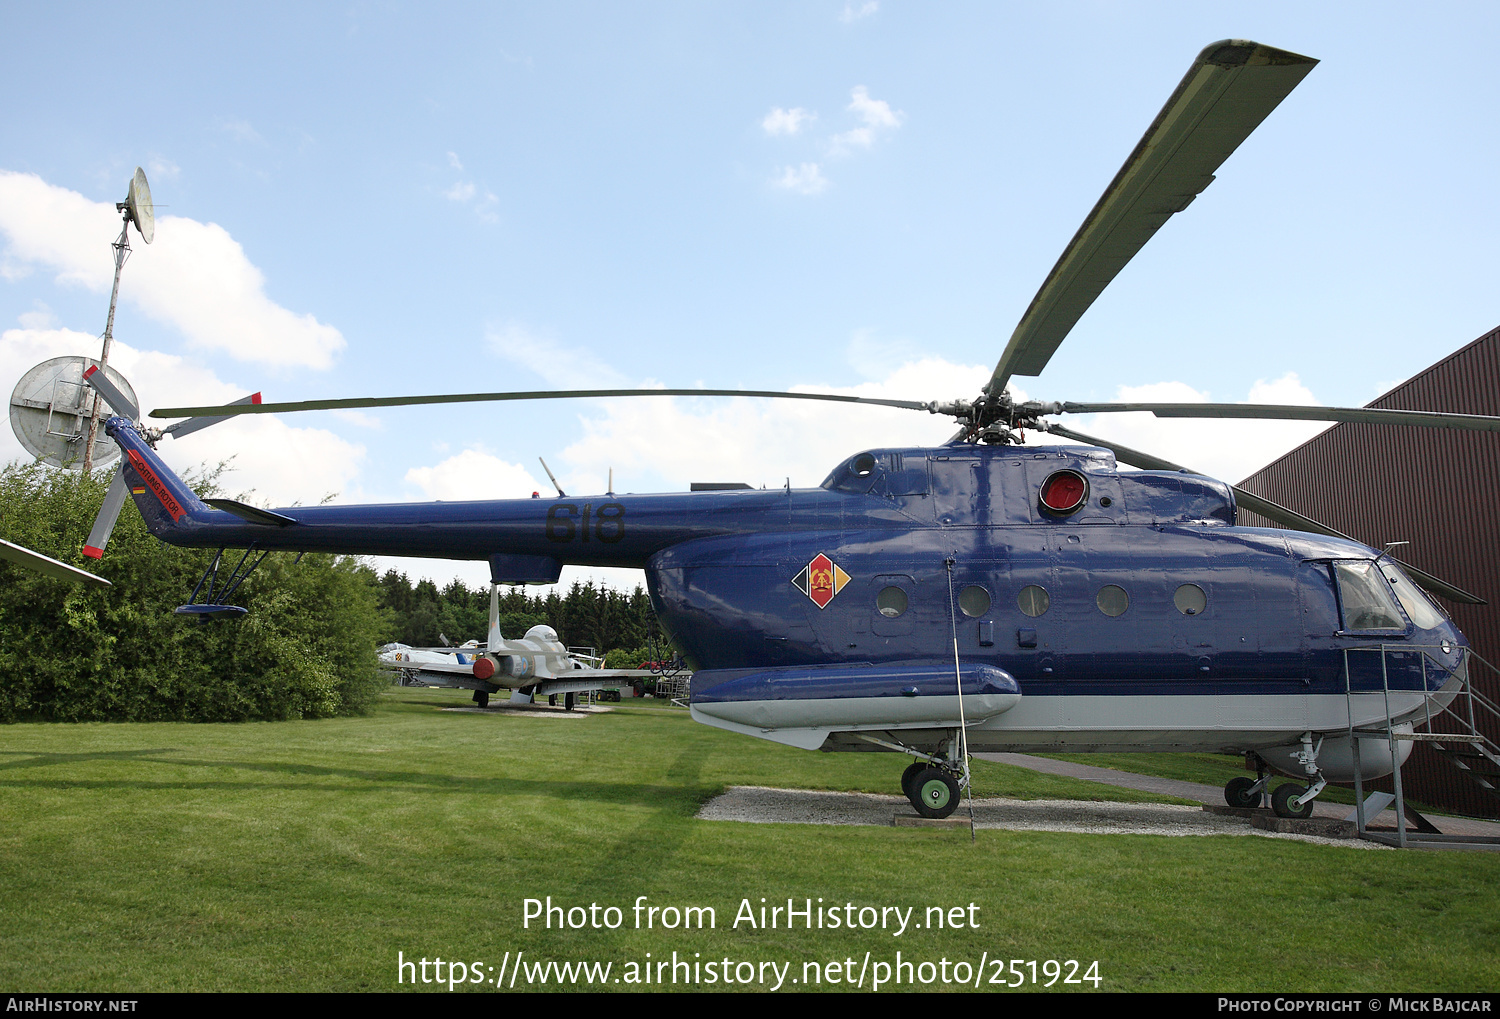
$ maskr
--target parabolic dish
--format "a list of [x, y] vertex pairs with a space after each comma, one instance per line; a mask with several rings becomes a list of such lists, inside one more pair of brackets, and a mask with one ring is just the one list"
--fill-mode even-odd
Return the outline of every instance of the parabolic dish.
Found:
[[[30, 453], [51, 466], [77, 469], [81, 467], [95, 391], [83, 380], [83, 372], [97, 361], [81, 356], [65, 356], [48, 360], [28, 371], [17, 384], [10, 401], [10, 419], [14, 435]], [[93, 458], [94, 468], [110, 464], [120, 456], [119, 449], [101, 430], [96, 439]], [[111, 366], [104, 366], [106, 377], [133, 401], [138, 397], [122, 375]], [[111, 412], [107, 402], [102, 402], [101, 417], [107, 417]]]
[[154, 236], [154, 210], [147, 180], [143, 170], [138, 167], [130, 183], [126, 204], [131, 219], [135, 224], [145, 243], [150, 244]]

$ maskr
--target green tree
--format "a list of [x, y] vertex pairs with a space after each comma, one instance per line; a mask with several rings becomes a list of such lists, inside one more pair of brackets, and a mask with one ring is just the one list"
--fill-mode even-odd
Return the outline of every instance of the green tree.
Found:
[[[122, 513], [102, 561], [83, 561], [79, 552], [108, 485], [109, 470], [91, 476], [14, 463], [0, 470], [0, 536], [107, 578], [114, 586], [103, 590], [58, 581], [8, 563], [0, 563], [0, 719], [224, 721], [328, 716], [363, 711], [388, 682], [376, 667], [375, 646], [391, 624], [378, 603], [375, 573], [356, 558], [272, 553], [233, 599], [250, 610], [246, 618], [202, 623], [173, 612], [189, 595], [213, 553], [167, 546], [150, 536], [131, 506]], [[213, 472], [187, 480], [206, 495], [213, 489]], [[239, 553], [227, 552], [225, 570], [238, 560]]]

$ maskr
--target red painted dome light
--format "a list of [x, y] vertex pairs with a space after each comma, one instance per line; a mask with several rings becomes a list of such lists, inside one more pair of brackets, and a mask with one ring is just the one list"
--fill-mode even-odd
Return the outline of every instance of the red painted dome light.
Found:
[[1088, 483], [1084, 476], [1073, 470], [1059, 470], [1048, 476], [1041, 486], [1041, 507], [1050, 514], [1061, 515], [1071, 514], [1083, 506], [1088, 496]]

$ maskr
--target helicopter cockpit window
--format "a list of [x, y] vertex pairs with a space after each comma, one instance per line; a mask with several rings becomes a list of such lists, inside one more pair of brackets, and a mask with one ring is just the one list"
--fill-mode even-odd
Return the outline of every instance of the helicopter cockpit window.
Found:
[[1404, 630], [1407, 626], [1400, 614], [1388, 583], [1375, 563], [1371, 561], [1335, 563], [1335, 574], [1338, 582], [1343, 623], [1345, 631], [1390, 630]]
[[884, 472], [876, 457], [869, 453], [861, 453], [837, 467], [821, 485], [823, 489], [856, 493], [869, 493], [883, 476]]
[[1416, 627], [1423, 629], [1430, 629], [1441, 625], [1444, 619], [1441, 609], [1421, 590], [1415, 585], [1400, 567], [1387, 560], [1381, 562], [1380, 569], [1390, 583], [1407, 615]]

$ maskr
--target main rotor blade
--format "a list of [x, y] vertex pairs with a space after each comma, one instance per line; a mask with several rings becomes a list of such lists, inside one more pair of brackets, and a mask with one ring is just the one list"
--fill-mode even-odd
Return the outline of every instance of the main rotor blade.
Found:
[[1115, 276], [1171, 216], [1187, 207], [1212, 181], [1214, 172], [1318, 62], [1314, 59], [1247, 41], [1228, 40], [1210, 45], [1202, 51], [1064, 251], [1018, 324], [985, 390], [998, 397], [1012, 375], [1039, 375], [1073, 326]]
[[[1296, 530], [1327, 535], [1351, 541], [1358, 540], [1296, 511], [1236, 486], [1231, 486], [1240, 507]], [[1049, 433], [1112, 450], [1119, 461], [1141, 469], [1200, 473], [1156, 456], [1047, 422], [1044, 426]], [[1398, 563], [1418, 585], [1435, 594], [1459, 603], [1480, 605], [1487, 604], [1486, 600], [1399, 559], [1390, 558]]]
[[507, 392], [321, 400], [241, 405], [162, 408], [151, 411], [152, 418], [190, 417], [200, 415], [221, 416], [324, 410], [354, 409], [454, 403], [615, 397], [670, 396], [724, 396], [823, 401], [929, 411], [933, 410], [933, 403], [827, 394], [713, 389], [605, 389], [595, 390]]
[[79, 569], [5, 540], [0, 540], [0, 560], [6, 560], [55, 578], [69, 581], [82, 582], [101, 587], [111, 587], [111, 583], [103, 578]]
[[1102, 413], [1143, 411], [1170, 418], [1227, 418], [1309, 420], [1404, 425], [1484, 431], [1500, 431], [1500, 417], [1492, 416], [1398, 409], [1248, 404], [1183, 403], [1086, 403], [1065, 402], [1044, 407], [1040, 413]]

